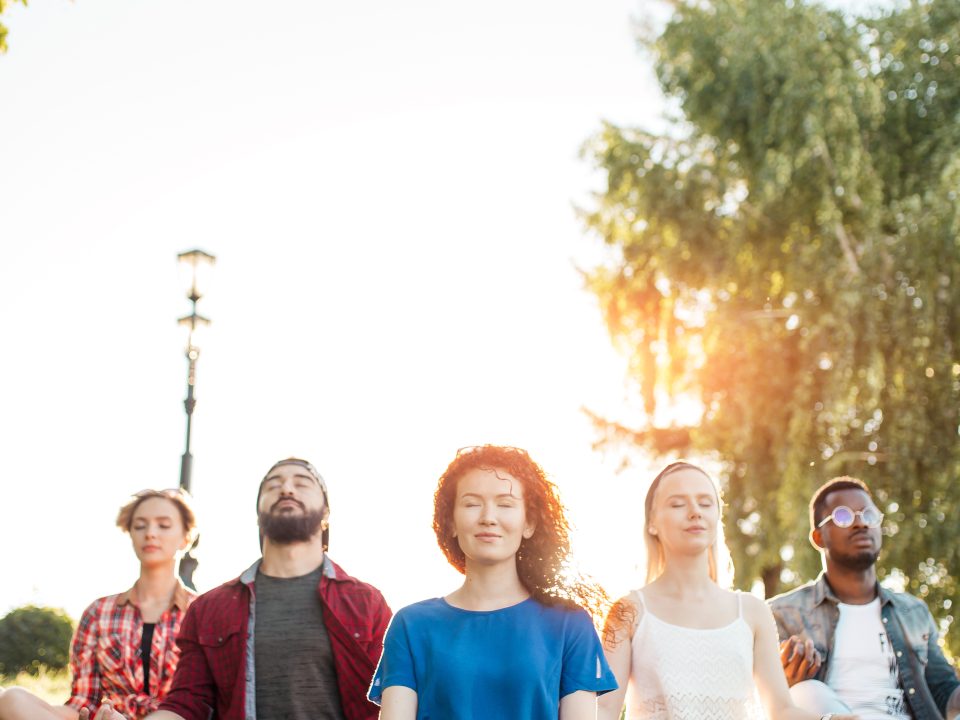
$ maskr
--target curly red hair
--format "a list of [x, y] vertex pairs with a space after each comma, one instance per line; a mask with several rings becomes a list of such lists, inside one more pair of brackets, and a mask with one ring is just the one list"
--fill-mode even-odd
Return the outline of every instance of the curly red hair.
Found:
[[453, 516], [458, 480], [471, 469], [503, 470], [522, 482], [526, 517], [536, 527], [532, 537], [522, 540], [516, 556], [518, 575], [523, 585], [534, 598], [547, 605], [580, 606], [598, 618], [608, 603], [607, 595], [597, 584], [573, 571], [570, 566], [569, 524], [556, 487], [547, 477], [542, 468], [522, 449], [507, 446], [483, 445], [460, 450], [441, 476], [435, 493], [433, 527], [440, 547], [450, 564], [460, 572], [465, 573], [465, 556], [454, 533]]

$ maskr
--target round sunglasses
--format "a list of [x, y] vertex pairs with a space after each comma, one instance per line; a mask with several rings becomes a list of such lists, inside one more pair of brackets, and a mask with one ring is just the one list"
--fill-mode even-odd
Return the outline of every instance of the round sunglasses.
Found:
[[827, 522], [832, 521], [837, 527], [844, 528], [851, 527], [854, 523], [857, 516], [859, 516], [866, 527], [874, 528], [880, 526], [883, 519], [883, 515], [876, 507], [870, 506], [856, 512], [847, 506], [840, 505], [833, 509], [832, 513], [823, 519], [816, 527], [821, 529]]

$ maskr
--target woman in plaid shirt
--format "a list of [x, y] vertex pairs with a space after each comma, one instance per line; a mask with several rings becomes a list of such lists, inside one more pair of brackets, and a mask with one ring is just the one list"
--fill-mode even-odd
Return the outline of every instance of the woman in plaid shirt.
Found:
[[180, 583], [177, 574], [178, 557], [189, 545], [194, 535], [195, 519], [187, 494], [178, 489], [141, 491], [122, 507], [117, 518], [117, 526], [129, 534], [141, 567], [139, 579], [128, 592], [97, 599], [84, 611], [72, 642], [70, 668], [73, 680], [70, 699], [62, 706], [53, 706], [21, 688], [0, 690], [0, 720], [78, 720], [82, 708], [89, 708], [91, 716], [102, 703], [108, 703], [133, 720], [138, 720], [154, 710], [169, 689], [179, 655], [175, 638], [186, 610], [196, 595]]

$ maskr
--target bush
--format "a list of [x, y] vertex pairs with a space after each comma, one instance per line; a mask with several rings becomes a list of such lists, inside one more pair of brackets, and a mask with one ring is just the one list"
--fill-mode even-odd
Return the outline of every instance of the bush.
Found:
[[69, 662], [69, 651], [73, 628], [72, 620], [61, 610], [29, 605], [13, 610], [0, 620], [0, 674], [15, 675], [21, 672], [37, 675], [43, 666], [56, 670], [66, 668]]

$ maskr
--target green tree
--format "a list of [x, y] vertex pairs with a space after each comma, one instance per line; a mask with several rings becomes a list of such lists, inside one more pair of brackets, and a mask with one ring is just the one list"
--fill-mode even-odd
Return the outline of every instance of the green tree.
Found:
[[[7, 44], [6, 39], [8, 31], [4, 24], [0, 21], [0, 53], [5, 53], [7, 50]], [[26, 5], [28, 0], [0, 0], [0, 14], [1, 16], [11, 2], [20, 2]]]
[[13, 610], [0, 620], [0, 674], [14, 676], [22, 671], [37, 676], [42, 666], [55, 670], [65, 669], [69, 662], [69, 649], [73, 628], [72, 620], [61, 610], [29, 605]]
[[[612, 338], [629, 349], [632, 370], [639, 381], [646, 422], [630, 428], [596, 418], [606, 437], [639, 444], [658, 454], [711, 454], [721, 461], [728, 509], [725, 522], [741, 588], [761, 578], [769, 595], [789, 588], [819, 571], [819, 558], [807, 544], [806, 500], [818, 485], [833, 475], [852, 474], [867, 480], [887, 516], [882, 571], [902, 576], [908, 591], [925, 598], [946, 627], [960, 598], [957, 578], [948, 570], [960, 566], [955, 488], [960, 469], [960, 127], [960, 8], [956, 0], [918, 0], [882, 14], [857, 18], [801, 0], [676, 0], [673, 17], [658, 36], [644, 39], [675, 117], [663, 135], [606, 125], [585, 150], [606, 176], [606, 188], [583, 218], [609, 249], [605, 262], [586, 271], [588, 287], [599, 297]], [[689, 426], [659, 423], [664, 405], [685, 397], [697, 400], [703, 416]], [[960, 633], [947, 638], [954, 655], [960, 654]]]

